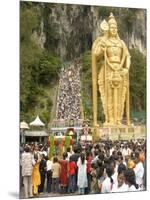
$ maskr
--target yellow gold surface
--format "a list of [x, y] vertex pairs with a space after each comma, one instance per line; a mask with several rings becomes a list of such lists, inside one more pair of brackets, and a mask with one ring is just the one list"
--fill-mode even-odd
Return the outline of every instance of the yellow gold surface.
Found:
[[[127, 125], [130, 125], [129, 101], [129, 77], [130, 59], [130, 55], [128, 50], [124, 42], [119, 38], [117, 27], [117, 23], [112, 13], [111, 12], [108, 22], [103, 21], [100, 27], [102, 28], [103, 35], [98, 37], [93, 43], [92, 48], [92, 73], [93, 95], [93, 126], [96, 127], [97, 125], [97, 105], [98, 107], [97, 98], [97, 90], [98, 88], [100, 93], [105, 119], [104, 126], [112, 126], [121, 125], [123, 116], [125, 110]], [[97, 74], [97, 65], [98, 61], [104, 61], [101, 67], [99, 72]]]

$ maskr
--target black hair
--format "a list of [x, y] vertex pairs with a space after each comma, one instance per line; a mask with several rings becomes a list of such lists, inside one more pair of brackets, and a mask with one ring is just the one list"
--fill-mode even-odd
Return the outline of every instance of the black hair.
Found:
[[78, 146], [74, 146], [73, 149], [74, 153], [77, 153], [78, 148], [76, 147]]
[[116, 162], [117, 161], [119, 157], [118, 155], [114, 155], [113, 158]]
[[64, 151], [63, 156], [64, 161], [66, 159], [68, 155], [67, 152], [65, 152]]
[[91, 163], [91, 168], [96, 169], [97, 168], [97, 164], [95, 163]]
[[81, 156], [81, 162], [83, 165], [85, 161], [85, 157], [84, 153], [81, 153], [80, 158]]
[[127, 169], [125, 165], [126, 164], [121, 163], [120, 165], [119, 163], [118, 170], [118, 175], [122, 173]]
[[122, 162], [123, 160], [123, 156], [121, 155], [120, 154], [118, 160], [119, 158]]
[[113, 184], [113, 180], [111, 176], [113, 175], [113, 170], [112, 166], [108, 165], [106, 167], [106, 172], [108, 176], [110, 179], [111, 184]]
[[108, 158], [104, 158], [104, 162], [105, 168], [109, 163], [109, 159]]
[[48, 156], [45, 156], [45, 159], [46, 161], [49, 160]]
[[69, 157], [69, 162], [70, 162], [74, 161], [72, 156]]
[[137, 190], [139, 187], [137, 183], [136, 184], [136, 179], [134, 170], [132, 169], [128, 169], [124, 171], [124, 175], [126, 180], [130, 185], [134, 185]]
[[116, 165], [116, 162], [113, 156], [111, 156], [108, 160], [108, 162], [111, 166], [113, 163], [114, 169]]
[[122, 152], [118, 151], [117, 154], [119, 157], [122, 156]]
[[96, 161], [96, 163], [98, 167], [102, 167], [103, 165], [103, 161], [99, 159]]
[[104, 164], [103, 161], [98, 160], [97, 163], [97, 167], [96, 171], [97, 173], [97, 177], [98, 179], [103, 176], [105, 166], [104, 168]]
[[87, 159], [90, 155], [91, 157], [91, 153], [88, 149], [86, 152], [86, 157]]
[[139, 159], [139, 152], [135, 152], [135, 158]]
[[101, 153], [99, 153], [98, 158], [102, 161], [104, 161], [104, 155], [101, 151]]
[[58, 162], [58, 158], [56, 157], [53, 158], [53, 163], [54, 163]]
[[30, 147], [29, 146], [25, 146], [24, 151], [26, 152], [30, 152]]

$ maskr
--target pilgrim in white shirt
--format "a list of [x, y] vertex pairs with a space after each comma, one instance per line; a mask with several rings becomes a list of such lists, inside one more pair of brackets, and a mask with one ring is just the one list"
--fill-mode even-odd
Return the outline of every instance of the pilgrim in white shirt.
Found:
[[144, 169], [143, 164], [144, 163], [141, 162], [137, 163], [134, 169], [135, 174], [136, 178], [136, 182], [140, 187], [144, 184], [143, 183]]

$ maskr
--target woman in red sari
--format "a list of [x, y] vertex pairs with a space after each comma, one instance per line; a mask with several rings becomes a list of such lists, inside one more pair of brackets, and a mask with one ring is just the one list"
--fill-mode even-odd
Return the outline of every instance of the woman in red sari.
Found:
[[64, 159], [60, 160], [61, 170], [60, 175], [60, 179], [61, 191], [62, 193], [66, 193], [67, 192], [68, 180], [68, 161], [66, 159], [68, 155], [66, 154], [68, 153], [63, 153], [63, 158]]

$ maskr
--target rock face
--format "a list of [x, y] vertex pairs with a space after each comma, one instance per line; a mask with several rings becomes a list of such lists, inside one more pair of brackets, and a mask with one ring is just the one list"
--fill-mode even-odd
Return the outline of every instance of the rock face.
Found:
[[143, 11], [139, 10], [136, 15], [137, 17], [135, 23], [134, 23], [132, 31], [130, 32], [129, 43], [128, 41], [129, 45], [129, 48], [137, 48], [142, 52], [145, 54], [146, 54], [146, 12], [144, 9]]
[[40, 31], [41, 32], [33, 31], [33, 38], [36, 43], [43, 49], [44, 47], [44, 45], [46, 41], [46, 36], [44, 30], [44, 24], [43, 20], [41, 20], [39, 29]]
[[[80, 54], [86, 50], [91, 48], [92, 42], [92, 33], [93, 23], [91, 22], [92, 18], [90, 8], [89, 6], [71, 5], [60, 5], [62, 4], [55, 6], [49, 8], [50, 12], [49, 14], [48, 21], [44, 23], [48, 23], [48, 26], [50, 30], [48, 31], [46, 36], [48, 41], [52, 41], [52, 43], [50, 44], [49, 42], [44, 46], [50, 49], [50, 45], [54, 43], [55, 48], [54, 49], [58, 55], [60, 55], [61, 59], [64, 60], [69, 60], [74, 59], [74, 58], [79, 56]], [[49, 35], [48, 32], [53, 32], [53, 33]], [[51, 37], [53, 38], [48, 38]]]
[[73, 5], [61, 4], [54, 4], [50, 3], [46, 4], [43, 3], [41, 7], [42, 11], [42, 18], [40, 26], [41, 31], [38, 35], [34, 33], [36, 39], [40, 46], [49, 49], [54, 50], [61, 59], [63, 61], [75, 59], [75, 58], [80, 56], [83, 52], [91, 49], [92, 43], [100, 33], [99, 28], [100, 24], [103, 19], [107, 19], [110, 12], [113, 12], [116, 19], [118, 23], [119, 34], [121, 38], [125, 41], [129, 48], [138, 48], [142, 53], [146, 54], [146, 10], [142, 9], [115, 8], [110, 8], [98, 6]]

